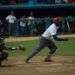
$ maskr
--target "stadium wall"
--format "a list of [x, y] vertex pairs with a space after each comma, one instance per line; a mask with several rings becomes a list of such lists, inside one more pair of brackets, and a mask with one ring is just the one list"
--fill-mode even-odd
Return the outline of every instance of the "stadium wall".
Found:
[[[50, 16], [54, 15], [52, 16], [57, 15], [63, 16], [61, 15], [65, 16], [70, 15], [75, 15], [75, 4], [43, 4], [29, 5], [23, 4], [19, 4], [17, 5], [0, 5], [0, 14], [4, 14], [8, 13], [12, 10], [14, 10], [16, 12], [20, 12], [20, 13], [34, 11], [35, 13], [35, 15], [40, 16], [45, 16], [52, 15]], [[37, 10], [38, 10], [38, 11], [37, 12]]]

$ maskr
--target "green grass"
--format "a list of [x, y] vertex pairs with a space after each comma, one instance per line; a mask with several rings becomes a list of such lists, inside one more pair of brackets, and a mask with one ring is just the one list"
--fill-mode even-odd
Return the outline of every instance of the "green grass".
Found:
[[[7, 41], [6, 45], [8, 46], [15, 47], [21, 45], [21, 44], [25, 46], [26, 48], [26, 50], [25, 51], [19, 50], [12, 50], [14, 51], [9, 50], [8, 53], [9, 51], [9, 56], [12, 57], [24, 57], [30, 54], [31, 53], [33, 48], [37, 45], [38, 41], [39, 40], [33, 40], [31, 41], [26, 41], [12, 42], [8, 43]], [[75, 38], [69, 38], [69, 41], [61, 42], [55, 42], [58, 48], [55, 54], [56, 55], [65, 56], [69, 56], [67, 55], [72, 56], [74, 56], [75, 54]], [[49, 50], [48, 48], [44, 48], [38, 55], [42, 56], [47, 55], [47, 54]]]

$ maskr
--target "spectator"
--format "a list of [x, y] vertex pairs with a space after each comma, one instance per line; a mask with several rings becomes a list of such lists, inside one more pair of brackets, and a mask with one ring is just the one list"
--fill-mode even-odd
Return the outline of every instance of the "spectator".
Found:
[[75, 3], [75, 0], [62, 0], [66, 3]]
[[75, 3], [75, 0], [68, 0], [68, 3]]
[[28, 26], [29, 34], [32, 35], [33, 35], [34, 27], [35, 23], [35, 19], [33, 15], [33, 12], [31, 12], [29, 17], [27, 18], [28, 22], [27, 24]]
[[23, 3], [28, 3], [28, 0], [22, 0]]
[[57, 4], [60, 4], [64, 1], [62, 0], [55, 0], [56, 5]]
[[0, 37], [2, 37], [4, 32], [4, 29], [3, 24], [1, 18], [0, 21]]
[[43, 33], [45, 29], [45, 23], [44, 18], [37, 18], [36, 20], [36, 24], [35, 25], [36, 31], [38, 34], [39, 35]]
[[28, 4], [36, 4], [38, 2], [35, 0], [28, 0]]
[[20, 19], [20, 27], [19, 25], [20, 31], [20, 35], [23, 36], [27, 34], [27, 21], [25, 16], [22, 16]]
[[0, 4], [9, 4], [9, 1], [7, 0], [0, 0]]
[[45, 29], [47, 29], [51, 24], [51, 18], [49, 17], [45, 17], [44, 19], [45, 25]]
[[63, 3], [68, 3], [68, 0], [63, 0]]
[[8, 0], [9, 4], [16, 4], [16, 0]]
[[43, 22], [41, 18], [37, 18], [35, 19], [35, 23], [34, 30], [33, 31], [34, 35], [40, 35], [42, 33], [43, 27]]
[[16, 0], [10, 0], [9, 3], [12, 4], [16, 4]]
[[8, 32], [10, 36], [14, 36], [15, 34], [16, 27], [15, 23], [17, 19], [16, 18], [13, 11], [11, 11], [11, 12], [6, 18], [7, 23], [8, 21]]

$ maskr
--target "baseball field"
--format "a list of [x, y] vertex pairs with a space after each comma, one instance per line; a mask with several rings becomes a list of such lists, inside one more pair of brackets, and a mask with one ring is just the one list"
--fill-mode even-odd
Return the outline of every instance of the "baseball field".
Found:
[[58, 49], [55, 54], [54, 54], [52, 58], [54, 62], [44, 62], [44, 59], [48, 53], [49, 49], [48, 51], [48, 48], [43, 49], [42, 51], [30, 60], [30, 63], [25, 63], [25, 58], [31, 53], [33, 48], [35, 47], [38, 42], [38, 37], [25, 37], [21, 38], [23, 37], [18, 38], [14, 37], [16, 38], [8, 38], [4, 41], [6, 41], [6, 46], [11, 47], [18, 47], [20, 45], [24, 46], [27, 49], [23, 50], [17, 50], [19, 49], [14, 50], [10, 50], [9, 48], [8, 52], [9, 54], [8, 61], [4, 61], [2, 64], [4, 65], [1, 67], [0, 68], [0, 75], [75, 75], [75, 38], [73, 37], [68, 37], [69, 39], [68, 41], [60, 42], [55, 42], [58, 48]]

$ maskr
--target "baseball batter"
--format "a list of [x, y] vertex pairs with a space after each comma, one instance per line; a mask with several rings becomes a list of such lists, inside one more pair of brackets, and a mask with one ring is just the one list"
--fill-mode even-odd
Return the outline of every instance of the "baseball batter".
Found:
[[41, 51], [44, 47], [48, 47], [49, 49], [49, 53], [45, 59], [45, 62], [51, 62], [52, 60], [51, 61], [51, 56], [54, 54], [57, 49], [57, 47], [54, 42], [54, 40], [59, 41], [67, 41], [69, 39], [61, 38], [57, 37], [57, 31], [59, 27], [60, 23], [59, 25], [60, 19], [60, 17], [54, 17], [53, 20], [53, 22], [46, 30], [41, 36], [41, 39], [40, 37], [39, 42], [37, 46], [33, 49], [31, 53], [26, 59], [26, 63], [28, 63], [31, 58]]

